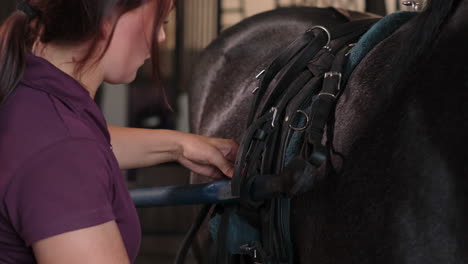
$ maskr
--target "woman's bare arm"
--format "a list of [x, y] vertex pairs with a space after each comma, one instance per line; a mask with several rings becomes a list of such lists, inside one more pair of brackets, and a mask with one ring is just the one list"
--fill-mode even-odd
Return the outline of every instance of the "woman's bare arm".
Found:
[[107, 223], [54, 236], [34, 243], [32, 247], [38, 264], [84, 264], [129, 264], [130, 262], [119, 230], [114, 220]]
[[214, 178], [221, 177], [221, 174], [232, 176], [233, 171], [232, 164], [234, 162], [239, 145], [232, 140], [213, 138], [170, 130], [141, 129], [109, 126], [113, 148], [119, 164], [122, 169], [147, 167], [167, 162], [177, 161], [189, 169], [197, 173]]
[[180, 152], [182, 148], [174, 137], [174, 132], [167, 130], [159, 130], [143, 129], [109, 126], [109, 130], [111, 137], [111, 142], [113, 149], [121, 169], [139, 168], [151, 166], [167, 162], [172, 162], [177, 160], [177, 156]]

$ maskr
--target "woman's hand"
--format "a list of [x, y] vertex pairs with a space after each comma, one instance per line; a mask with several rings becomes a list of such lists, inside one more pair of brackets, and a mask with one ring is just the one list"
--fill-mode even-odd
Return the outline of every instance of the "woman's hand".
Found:
[[195, 173], [217, 179], [222, 179], [224, 175], [232, 178], [234, 171], [233, 164], [234, 164], [238, 149], [238, 145], [235, 141], [228, 139], [213, 138], [199, 135], [184, 133], [180, 133], [180, 149], [176, 158], [179, 163]]
[[172, 130], [160, 130], [129, 128], [109, 126], [109, 130], [114, 153], [119, 163], [120, 169], [140, 168], [157, 165], [163, 163], [176, 161], [196, 173], [217, 179], [222, 178], [223, 174], [229, 177], [233, 177], [233, 166], [238, 150], [238, 144], [232, 140], [215, 138], [186, 133]]

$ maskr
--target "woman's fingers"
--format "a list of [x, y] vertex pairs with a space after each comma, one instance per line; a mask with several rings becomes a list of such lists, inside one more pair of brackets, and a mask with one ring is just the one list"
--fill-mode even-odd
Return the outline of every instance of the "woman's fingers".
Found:
[[178, 159], [181, 164], [196, 173], [217, 179], [222, 177], [223, 174], [228, 177], [232, 177], [234, 173], [234, 169], [233, 164], [235, 160], [239, 146], [235, 141], [228, 139], [213, 138], [190, 134], [184, 134], [184, 136], [180, 142], [182, 142], [183, 151], [182, 152]]
[[225, 175], [229, 177], [232, 177], [234, 172], [233, 163], [230, 161], [224, 156], [222, 152], [217, 149], [212, 149], [210, 153], [208, 153], [208, 158], [207, 156], [208, 163], [216, 167]]
[[199, 164], [184, 158], [180, 160], [180, 163], [185, 167], [189, 169], [193, 172], [197, 174], [215, 179], [224, 179], [223, 175], [221, 171], [215, 167], [208, 165], [203, 164]]
[[234, 162], [236, 158], [239, 147], [239, 144], [233, 140], [229, 139], [228, 139], [211, 138], [211, 144], [216, 148], [222, 153], [224, 157], [230, 161]]
[[237, 155], [238, 150], [239, 148], [239, 144], [233, 140], [225, 140], [227, 145], [227, 149], [228, 149], [227, 153], [223, 153], [228, 160], [234, 162], [235, 162]]

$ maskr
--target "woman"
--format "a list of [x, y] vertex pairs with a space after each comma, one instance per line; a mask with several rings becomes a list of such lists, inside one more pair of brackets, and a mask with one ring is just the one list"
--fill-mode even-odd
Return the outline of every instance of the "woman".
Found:
[[[237, 144], [230, 140], [209, 138], [180, 132], [107, 127], [102, 114], [92, 99], [101, 82], [128, 83], [134, 79], [138, 68], [150, 57], [157, 63], [158, 42], [163, 41], [165, 36], [162, 26], [172, 6], [172, 0], [29, 0], [21, 3], [18, 8], [0, 27], [0, 199], [0, 263], [41, 263], [45, 264], [64, 263], [110, 263], [117, 264], [134, 262], [141, 241], [138, 218], [119, 169], [142, 167], [175, 160], [195, 172], [213, 177], [232, 176], [232, 162], [237, 151]], [[154, 72], [157, 80], [158, 70], [156, 66]]]

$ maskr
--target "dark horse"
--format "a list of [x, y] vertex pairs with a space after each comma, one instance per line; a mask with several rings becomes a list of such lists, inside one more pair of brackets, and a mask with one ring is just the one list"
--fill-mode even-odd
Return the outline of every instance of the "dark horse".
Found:
[[[468, 163], [465, 154], [468, 148], [468, 0], [431, 0], [427, 8], [374, 48], [354, 70], [338, 103], [335, 114], [334, 146], [345, 158], [332, 158], [335, 171], [318, 181], [312, 191], [293, 199], [292, 228], [296, 263], [419, 263], [468, 263]], [[278, 52], [305, 30], [316, 23], [327, 26], [369, 16], [364, 14], [340, 12], [329, 9], [288, 9], [264, 14], [250, 19], [227, 31], [205, 51], [195, 72], [191, 88], [191, 125], [194, 132], [212, 136], [241, 139], [252, 98], [251, 91], [257, 86], [255, 75], [269, 64]], [[204, 180], [195, 176], [192, 181], [199, 182]]]

